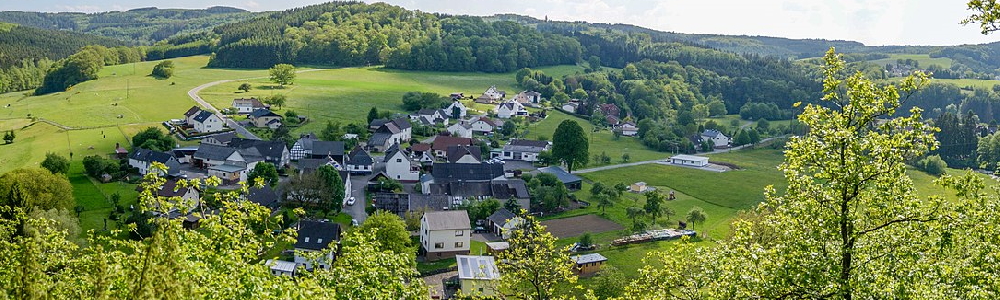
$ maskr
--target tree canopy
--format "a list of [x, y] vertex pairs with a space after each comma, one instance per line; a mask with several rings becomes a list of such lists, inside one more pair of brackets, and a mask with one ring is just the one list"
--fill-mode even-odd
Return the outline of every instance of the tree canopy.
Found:
[[582, 166], [587, 164], [589, 160], [589, 144], [587, 136], [580, 125], [575, 120], [564, 120], [557, 127], [553, 135], [553, 142], [552, 153], [553, 157], [566, 164], [567, 171], [572, 172], [575, 166]]

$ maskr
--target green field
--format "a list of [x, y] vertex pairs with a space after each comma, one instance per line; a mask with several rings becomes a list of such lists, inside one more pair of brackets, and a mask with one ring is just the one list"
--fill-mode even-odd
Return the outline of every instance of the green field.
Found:
[[961, 88], [969, 87], [987, 89], [992, 89], [994, 85], [1000, 84], [1000, 81], [996, 80], [969, 79], [933, 79], [933, 82], [942, 83], [950, 83], [955, 85]]
[[933, 64], [938, 65], [944, 68], [950, 68], [953, 62], [951, 58], [942, 57], [936, 58], [932, 58], [926, 54], [890, 54], [889, 58], [868, 61], [884, 67], [887, 64], [896, 64], [897, 59], [912, 59], [917, 61], [920, 68], [924, 69]]
[[[609, 130], [603, 129], [594, 133], [594, 126], [587, 120], [566, 114], [560, 111], [554, 110], [550, 110], [546, 119], [529, 126], [526, 137], [530, 139], [543, 138], [551, 140], [553, 134], [560, 123], [565, 120], [573, 120], [577, 121], [587, 134], [590, 142], [589, 147], [590, 156], [604, 152], [612, 159], [612, 164], [617, 164], [621, 163], [622, 154], [628, 153], [630, 157], [630, 161], [640, 161], [664, 159], [672, 155], [671, 154], [652, 150], [642, 144], [640, 140], [634, 137], [620, 137], [617, 141]], [[601, 164], [592, 161], [586, 167], [600, 166]]]
[[[204, 99], [220, 109], [230, 107], [234, 98], [264, 97], [275, 94], [285, 94], [288, 98], [288, 103], [282, 108], [306, 115], [318, 121], [302, 126], [297, 132], [319, 131], [324, 126], [326, 120], [335, 120], [343, 122], [364, 122], [370, 108], [375, 107], [382, 111], [402, 112], [401, 99], [403, 94], [410, 91], [431, 92], [446, 95], [457, 92], [478, 96], [493, 84], [510, 95], [521, 91], [515, 87], [516, 82], [512, 73], [492, 74], [480, 73], [428, 72], [390, 70], [379, 68], [344, 68], [313, 71], [299, 73], [294, 84], [282, 88], [269, 82], [266, 78], [253, 79], [223, 83], [206, 89], [199, 94]], [[577, 66], [556, 66], [538, 69], [550, 74], [560, 76], [583, 70]], [[245, 93], [236, 89], [243, 83], [249, 83], [256, 88]], [[476, 109], [483, 110], [492, 108], [492, 106], [472, 106]]]

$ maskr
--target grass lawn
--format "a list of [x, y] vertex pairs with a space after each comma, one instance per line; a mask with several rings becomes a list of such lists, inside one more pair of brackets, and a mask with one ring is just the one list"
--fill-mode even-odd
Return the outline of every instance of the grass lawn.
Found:
[[[68, 177], [73, 189], [73, 195], [78, 205], [83, 206], [84, 210], [80, 215], [80, 221], [83, 234], [92, 229], [99, 230], [104, 230], [104, 219], [108, 218], [113, 206], [110, 200], [111, 195], [117, 193], [121, 196], [120, 205], [126, 208], [137, 203], [138, 192], [135, 191], [136, 185], [119, 182], [101, 184], [88, 178], [83, 172], [83, 166], [81, 162], [75, 160], [71, 165]], [[108, 219], [108, 229], [117, 229], [115, 221]]]
[[951, 58], [940, 57], [938, 58], [932, 58], [926, 54], [890, 54], [889, 58], [868, 61], [883, 66], [887, 64], [896, 64], [897, 59], [911, 59], [916, 60], [921, 68], [926, 68], [932, 64], [938, 65], [944, 68], [950, 68], [953, 62]]
[[[644, 145], [636, 138], [623, 136], [616, 141], [611, 131], [604, 129], [594, 133], [594, 126], [587, 120], [566, 114], [556, 110], [550, 110], [546, 119], [529, 126], [525, 137], [529, 139], [536, 139], [543, 136], [546, 140], [551, 140], [553, 134], [558, 125], [565, 120], [576, 120], [588, 136], [590, 142], [589, 151], [591, 156], [605, 152], [612, 160], [611, 164], [621, 163], [622, 154], [626, 153], [630, 154], [630, 161], [640, 161], [664, 159], [672, 154], [651, 150]], [[585, 168], [603, 165], [592, 161]]]

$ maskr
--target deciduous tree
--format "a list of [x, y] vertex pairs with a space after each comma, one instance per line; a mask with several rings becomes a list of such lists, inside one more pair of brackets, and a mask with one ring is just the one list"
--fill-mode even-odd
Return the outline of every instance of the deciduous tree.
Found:
[[269, 69], [269, 78], [272, 82], [277, 83], [282, 86], [289, 85], [293, 84], [296, 76], [295, 69], [294, 65], [286, 64], [278, 64]]
[[582, 128], [575, 120], [563, 120], [553, 134], [553, 147], [552, 151], [553, 157], [566, 164], [568, 172], [572, 172], [573, 168], [577, 165], [582, 166], [587, 164], [589, 160], [589, 142], [587, 137]]
[[49, 171], [54, 174], [67, 174], [68, 172], [70, 163], [68, 159], [64, 157], [54, 153], [48, 152], [45, 159], [41, 162], [41, 167]]
[[279, 179], [277, 170], [275, 166], [271, 163], [267, 162], [260, 162], [250, 171], [247, 177], [248, 182], [252, 184], [256, 184], [256, 179], [259, 178], [262, 180], [264, 185], [273, 187], [277, 184]]

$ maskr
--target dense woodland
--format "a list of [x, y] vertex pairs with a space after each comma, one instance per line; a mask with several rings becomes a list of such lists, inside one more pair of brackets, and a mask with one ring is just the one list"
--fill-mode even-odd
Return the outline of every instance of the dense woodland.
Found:
[[258, 14], [239, 9], [228, 7], [212, 7], [207, 9], [198, 10], [142, 8], [125, 11], [116, 11], [86, 14], [86, 13], [65, 12], [53, 13], [13, 11], [0, 12], [0, 22], [14, 23], [32, 27], [91, 34], [143, 45], [150, 45], [177, 35], [189, 34], [207, 31], [218, 25], [248, 19]]
[[27, 90], [40, 86], [42, 79], [54, 60], [62, 59], [73, 54], [83, 47], [90, 45], [98, 45], [110, 47], [121, 46], [126, 43], [113, 39], [90, 35], [50, 30], [46, 30], [6, 23], [0, 23], [0, 93]]

